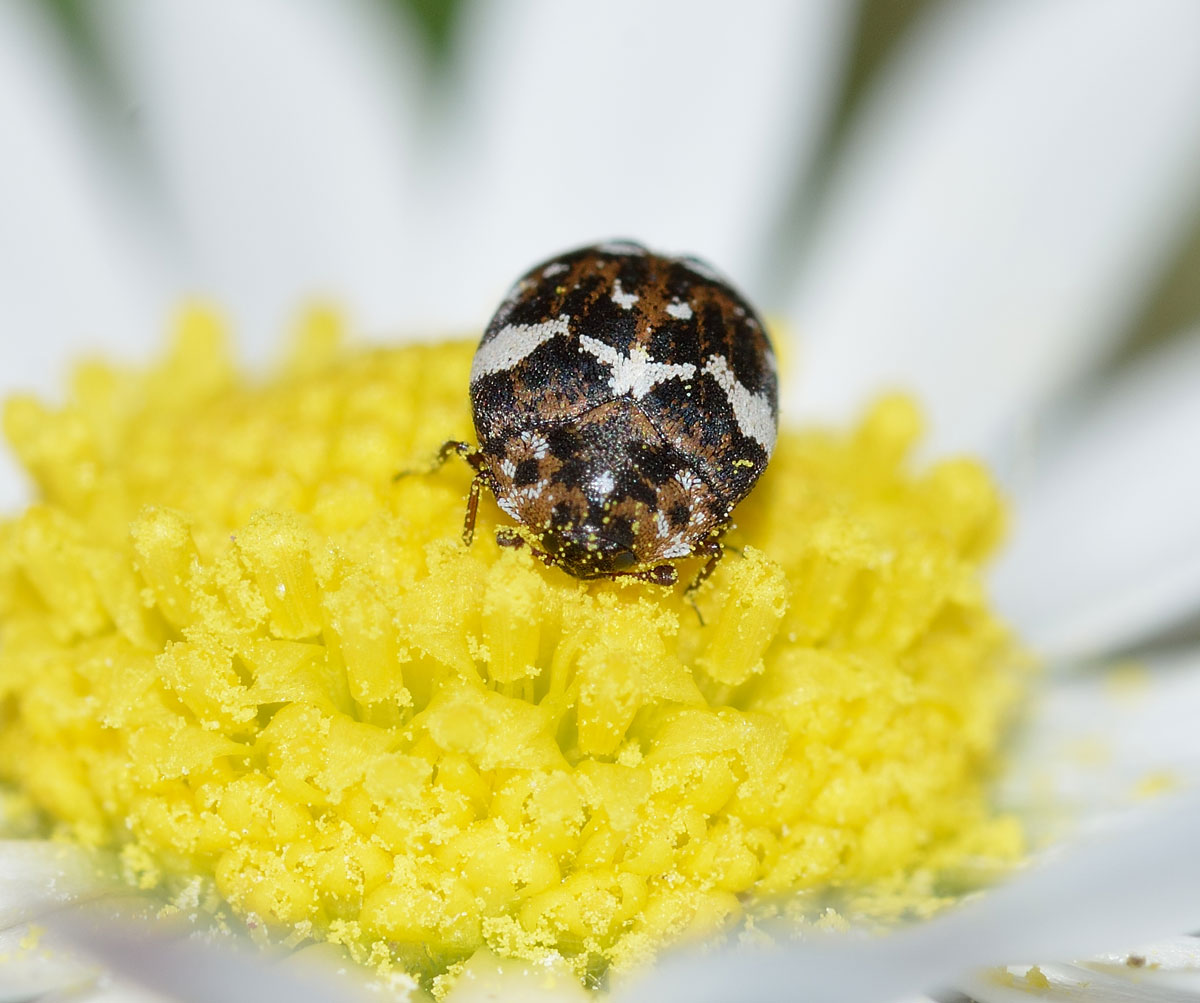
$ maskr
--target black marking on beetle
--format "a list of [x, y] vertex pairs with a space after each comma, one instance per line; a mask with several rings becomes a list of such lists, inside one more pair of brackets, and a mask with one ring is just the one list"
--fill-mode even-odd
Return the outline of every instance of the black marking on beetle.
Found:
[[[537, 265], [516, 282], [484, 332], [471, 366], [470, 395], [479, 448], [447, 442], [439, 459], [456, 452], [467, 457], [476, 471], [463, 536], [470, 543], [479, 488], [486, 484], [503, 510], [524, 527], [534, 554], [580, 578], [631, 576], [665, 585], [676, 581], [674, 566], [660, 562], [691, 556], [708, 558], [692, 588], [709, 576], [723, 552], [720, 540], [733, 510], [762, 474], [774, 447], [778, 418], [776, 363], [763, 326], [748, 303], [712, 269], [695, 259], [658, 256], [631, 242], [612, 242], [571, 251]], [[520, 545], [523, 536], [507, 528], [497, 535], [505, 546]]]

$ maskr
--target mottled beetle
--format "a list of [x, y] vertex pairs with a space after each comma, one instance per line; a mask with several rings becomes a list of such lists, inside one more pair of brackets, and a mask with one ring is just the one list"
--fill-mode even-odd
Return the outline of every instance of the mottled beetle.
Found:
[[[746, 301], [707, 265], [695, 259], [661, 257], [634, 243], [621, 241], [582, 248], [541, 263], [518, 280], [489, 323], [471, 363], [470, 394], [479, 449], [454, 440], [443, 445], [438, 461], [457, 451], [476, 471], [468, 502], [463, 539], [472, 539], [480, 489], [486, 483], [502, 509], [531, 533], [537, 556], [579, 578], [633, 576], [665, 586], [676, 582], [675, 567], [662, 561], [696, 555], [709, 557], [692, 587], [707, 577], [722, 553], [720, 540], [734, 508], [762, 474], [776, 441], [778, 412], [776, 360], [762, 324]], [[521, 537], [510, 529], [496, 535], [501, 544], [520, 545]]]

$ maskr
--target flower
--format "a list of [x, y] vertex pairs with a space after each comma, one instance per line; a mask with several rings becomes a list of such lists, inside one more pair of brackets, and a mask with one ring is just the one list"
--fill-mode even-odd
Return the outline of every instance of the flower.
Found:
[[[103, 331], [107, 347], [134, 352], [150, 342], [166, 302], [197, 286], [228, 304], [257, 351], [299, 297], [330, 291], [350, 303], [372, 330], [478, 325], [505, 281], [548, 250], [619, 232], [712, 257], [804, 335], [789, 404], [828, 415], [888, 381], [914, 386], [928, 403], [938, 448], [968, 446], [988, 454], [1010, 486], [1021, 519], [996, 594], [1022, 632], [1053, 662], [1067, 667], [1117, 651], [1194, 612], [1200, 590], [1200, 547], [1193, 519], [1200, 483], [1180, 460], [1195, 448], [1197, 345], [1187, 339], [1114, 381], [1087, 384], [1179, 234], [1180, 207], [1193, 201], [1200, 131], [1193, 103], [1200, 63], [1196, 12], [1187, 4], [981, 4], [932, 15], [883, 77], [851, 136], [806, 242], [801, 266], [767, 238], [796, 174], [789, 166], [810, 158], [849, 26], [841, 4], [753, 8], [731, 23], [721, 9], [562, 8], [535, 4], [482, 9], [464, 37], [453, 118], [428, 121], [416, 52], [390, 59], [378, 12], [364, 3], [291, 5], [270, 0], [251, 6], [120, 4], [103, 27], [115, 68], [138, 104], [124, 125], [149, 156], [96, 169], [84, 109], [37, 8], [15, 3], [1, 12], [0, 128], [23, 139], [0, 173], [5, 323], [14, 331], [38, 331], [38, 342], [5, 340], [0, 371], [11, 384], [48, 383], [68, 340]], [[1124, 792], [1157, 769], [1183, 781], [1197, 756], [1185, 726], [1198, 690], [1184, 665], [1152, 664], [1133, 706], [1106, 703], [1095, 677], [1059, 675], [1049, 735], [1100, 733], [1099, 714], [1111, 714], [1112, 783]], [[1144, 882], [1147, 920], [1180, 875], [1150, 871]], [[852, 957], [874, 959], [880, 988], [900, 969], [873, 945]], [[1076, 785], [1085, 820], [1115, 807]], [[690, 968], [713, 987], [724, 960], [715, 956]], [[782, 256], [774, 298], [760, 255]], [[929, 978], [960, 974], [952, 960]], [[1181, 808], [1173, 831], [1195, 824]]]

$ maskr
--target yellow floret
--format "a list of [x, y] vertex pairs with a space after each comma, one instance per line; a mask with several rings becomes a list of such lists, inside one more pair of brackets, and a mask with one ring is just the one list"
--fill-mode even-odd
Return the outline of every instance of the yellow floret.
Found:
[[[373, 963], [399, 964], [441, 992], [471, 954], [569, 965], [582, 979], [642, 962], [667, 941], [710, 934], [745, 916], [839, 909], [856, 916], [927, 912], [943, 894], [1010, 862], [1021, 852], [1020, 827], [988, 806], [987, 785], [1025, 670], [1013, 639], [987, 608], [979, 567], [1001, 535], [1004, 512], [986, 472], [966, 459], [912, 472], [907, 459], [921, 420], [907, 399], [885, 399], [849, 434], [784, 431], [763, 481], [737, 511], [730, 551], [691, 605], [681, 590], [624, 581], [581, 582], [493, 539], [504, 518], [485, 495], [472, 547], [459, 539], [470, 471], [456, 462], [423, 474], [441, 442], [469, 438], [468, 343], [367, 350], [341, 349], [332, 315], [314, 314], [292, 359], [266, 383], [236, 376], [216, 317], [196, 308], [183, 317], [172, 354], [154, 370], [132, 373], [94, 362], [79, 369], [68, 405], [55, 411], [23, 397], [7, 403], [4, 430], [36, 484], [37, 503], [0, 527], [0, 775], [21, 788], [67, 836], [119, 850], [131, 876], [170, 890], [202, 878], [237, 912], [290, 936], [327, 937]], [[696, 559], [680, 564], [683, 582], [698, 571]]]

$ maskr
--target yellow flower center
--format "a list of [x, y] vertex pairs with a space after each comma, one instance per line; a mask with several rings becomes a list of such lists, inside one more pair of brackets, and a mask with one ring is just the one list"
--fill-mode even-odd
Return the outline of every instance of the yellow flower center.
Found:
[[771, 913], [814, 914], [833, 903], [846, 917], [922, 913], [1020, 854], [1019, 827], [989, 807], [986, 784], [1025, 671], [1011, 637], [988, 610], [978, 568], [1000, 534], [1003, 510], [978, 464], [956, 459], [913, 474], [905, 459], [920, 422], [906, 399], [884, 400], [850, 435], [785, 431], [762, 482], [736, 512], [731, 551], [697, 596], [704, 624], [681, 591], [623, 581], [582, 582], [493, 540], [505, 518], [485, 495], [473, 546], [460, 542], [469, 469], [455, 461], [435, 472], [394, 479], [402, 469], [426, 469], [441, 442], [472, 434], [466, 389], [472, 346], [462, 343], [369, 350], [341, 349], [331, 316], [313, 313], [291, 361], [266, 383], [236, 375], [214, 318], [196, 309], [185, 315], [171, 357], [147, 373], [94, 364], [80, 368], [64, 409], [15, 398], [5, 410], [5, 432], [38, 485], [39, 501], [0, 528], [0, 772], [74, 839], [117, 849], [134, 879], [175, 893], [202, 878], [240, 915], [294, 936], [334, 939], [362, 958], [431, 979], [481, 948], [533, 961], [562, 956], [581, 977], [640, 963], [665, 943]]

